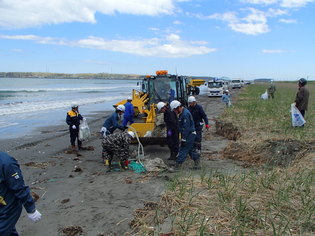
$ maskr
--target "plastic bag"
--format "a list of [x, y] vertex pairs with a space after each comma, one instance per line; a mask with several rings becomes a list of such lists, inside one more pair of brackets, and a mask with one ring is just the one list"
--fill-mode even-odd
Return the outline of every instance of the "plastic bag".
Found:
[[229, 107], [233, 106], [232, 105], [231, 101], [229, 99], [228, 106]]
[[266, 89], [265, 94], [264, 92], [261, 96], [261, 99], [266, 100], [268, 99], [268, 93]]
[[292, 126], [294, 127], [298, 127], [303, 126], [306, 122], [304, 118], [298, 109], [295, 105], [294, 103], [292, 104], [291, 105], [291, 110]]
[[79, 132], [78, 137], [80, 141], [84, 141], [88, 140], [91, 136], [90, 130], [88, 125], [86, 119], [83, 119], [83, 120], [79, 127]]

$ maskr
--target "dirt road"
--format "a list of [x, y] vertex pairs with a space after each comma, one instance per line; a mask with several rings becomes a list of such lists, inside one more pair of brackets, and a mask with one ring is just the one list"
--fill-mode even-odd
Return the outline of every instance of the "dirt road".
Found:
[[[91, 236], [100, 235], [122, 235], [131, 231], [129, 224], [133, 218], [132, 214], [135, 209], [142, 208], [144, 203], [148, 201], [158, 201], [165, 188], [165, 184], [173, 174], [167, 173], [140, 175], [130, 171], [106, 173], [106, 169], [101, 162], [101, 140], [97, 134], [107, 114], [100, 114], [93, 117], [87, 117], [93, 137], [86, 145], [93, 146], [95, 151], [83, 151], [78, 155], [65, 153], [69, 145], [68, 126], [62, 126], [48, 127], [42, 131], [40, 135], [29, 136], [22, 139], [8, 140], [1, 142], [0, 149], [8, 152], [18, 160], [24, 173], [25, 181], [38, 196], [37, 207], [44, 217], [37, 223], [33, 223], [27, 218], [24, 210], [16, 227], [22, 236], [85, 235]], [[228, 141], [214, 133], [214, 119], [223, 111], [225, 107], [220, 98], [210, 98], [205, 95], [198, 95], [197, 100], [204, 108], [210, 120], [211, 130], [204, 134], [202, 157], [202, 164], [207, 172], [212, 170], [226, 172], [233, 172], [242, 170], [242, 168], [231, 161], [218, 158], [220, 151], [227, 145]], [[167, 147], [153, 146], [145, 146], [145, 153], [147, 158], [159, 157], [166, 161], [169, 155]], [[65, 230], [70, 226], [77, 226], [71, 229]], [[187, 161], [187, 165], [192, 165], [191, 161]]]

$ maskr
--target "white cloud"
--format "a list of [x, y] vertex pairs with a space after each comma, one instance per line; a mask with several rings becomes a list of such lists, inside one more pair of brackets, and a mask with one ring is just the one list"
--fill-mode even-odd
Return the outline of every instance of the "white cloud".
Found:
[[240, 0], [244, 3], [262, 5], [267, 5], [276, 4], [282, 7], [287, 8], [297, 8], [302, 7], [308, 4], [309, 3], [315, 2], [315, 0]]
[[297, 20], [293, 19], [280, 19], [279, 22], [288, 24], [292, 24], [297, 23]]
[[180, 21], [176, 20], [177, 21], [173, 21], [173, 24], [178, 25], [184, 24]]
[[178, 34], [170, 34], [163, 38], [154, 38], [138, 40], [107, 40], [103, 38], [95, 37], [91, 36], [87, 38], [74, 41], [48, 37], [43, 37], [32, 35], [15, 35], [11, 36], [7, 35], [0, 35], [0, 38], [6, 39], [25, 40], [31, 40], [41, 44], [47, 44], [68, 46], [110, 51], [125, 53], [141, 56], [148, 57], [182, 58], [197, 55], [201, 55], [210, 53], [216, 51], [216, 49], [203, 46], [208, 43], [204, 41], [183, 41]]
[[96, 23], [95, 14], [97, 12], [104, 14], [114, 14], [117, 12], [125, 14], [145, 15], [154, 16], [164, 14], [172, 14], [176, 9], [175, 4], [178, 2], [182, 2], [182, 0], [119, 0], [13, 0], [0, 0], [0, 27], [7, 28], [24, 28], [38, 26], [48, 24], [55, 24], [73, 22], [83, 22]]
[[285, 53], [286, 51], [285, 50], [275, 49], [264, 49], [260, 52], [265, 53], [272, 54], [276, 54]]
[[209, 18], [221, 20], [227, 22], [229, 27], [234, 31], [252, 35], [262, 34], [268, 32], [269, 28], [267, 24], [267, 17], [265, 13], [256, 9], [252, 8], [249, 8], [250, 13], [246, 16], [242, 18], [237, 16], [237, 14], [233, 12], [229, 12], [222, 14], [215, 14], [211, 16], [209, 16]]

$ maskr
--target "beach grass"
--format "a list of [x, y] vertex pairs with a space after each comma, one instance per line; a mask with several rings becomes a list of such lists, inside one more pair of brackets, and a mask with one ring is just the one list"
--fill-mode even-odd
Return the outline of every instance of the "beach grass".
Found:
[[[261, 168], [250, 168], [236, 174], [229, 174], [204, 169], [199, 172], [182, 172], [169, 181], [167, 188], [160, 201], [153, 209], [149, 209], [140, 215], [136, 216], [137, 222], [135, 235], [250, 235], [315, 235], [315, 153], [312, 147], [306, 152], [291, 161], [289, 166], [281, 167], [275, 166], [269, 169]], [[297, 89], [296, 83], [276, 83], [277, 89], [274, 100], [263, 100], [259, 98], [266, 88], [267, 84], [252, 85], [245, 88], [234, 102], [234, 106], [227, 109], [222, 115], [220, 119], [235, 124], [242, 134], [240, 142], [249, 143], [255, 136], [255, 142], [259, 143], [269, 139], [294, 140], [301, 143], [308, 143], [314, 139], [314, 113], [313, 109], [315, 102], [314, 98], [310, 97], [309, 110], [306, 114], [307, 125], [303, 128], [291, 128], [290, 105], [294, 100]], [[314, 91], [314, 84], [309, 83], [308, 87], [310, 91]]]

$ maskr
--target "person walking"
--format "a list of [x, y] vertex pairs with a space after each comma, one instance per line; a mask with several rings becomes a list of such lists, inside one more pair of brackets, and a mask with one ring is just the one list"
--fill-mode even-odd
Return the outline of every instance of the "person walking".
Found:
[[66, 118], [66, 122], [69, 126], [70, 138], [71, 148], [72, 150], [76, 150], [76, 149], [75, 143], [77, 139], [78, 149], [80, 150], [82, 146], [82, 142], [80, 141], [78, 137], [79, 131], [80, 121], [84, 119], [83, 118], [79, 112], [77, 104], [73, 104], [72, 106], [71, 104], [71, 109], [67, 114]]
[[296, 95], [295, 101], [295, 105], [298, 109], [304, 118], [305, 114], [305, 113], [308, 108], [309, 92], [307, 88], [304, 86], [307, 84], [307, 80], [303, 78], [300, 78], [298, 82], [298, 91]]
[[0, 151], [0, 236], [19, 236], [15, 226], [21, 214], [23, 205], [27, 213], [29, 219], [35, 222], [41, 220], [41, 213], [36, 209], [34, 201], [30, 193], [30, 190], [28, 186], [25, 186], [22, 173], [18, 163], [15, 159], [4, 152]]
[[170, 152], [170, 156], [167, 160], [176, 160], [179, 148], [179, 135], [178, 120], [177, 116], [175, 112], [171, 110], [168, 104], [163, 102], [159, 102], [157, 105], [157, 108], [159, 112], [164, 113], [164, 121], [166, 126], [167, 142]]
[[126, 128], [121, 124], [122, 116], [125, 111], [125, 106], [123, 105], [118, 105], [115, 110], [115, 112], [113, 112], [111, 116], [110, 116], [104, 121], [103, 126], [101, 129], [102, 134], [103, 132], [103, 137], [105, 137], [105, 136], [113, 133], [117, 128], [121, 130], [123, 130]]
[[194, 169], [200, 169], [200, 155], [196, 150], [194, 145], [195, 137], [196, 139], [196, 134], [193, 117], [192, 116], [188, 109], [182, 106], [182, 105], [179, 101], [175, 100], [170, 103], [171, 110], [175, 112], [179, 117], [178, 122], [179, 126], [179, 130], [181, 134], [181, 141], [178, 155], [175, 166], [175, 169], [178, 170], [186, 159], [188, 154], [190, 155], [194, 162]]
[[102, 153], [103, 162], [106, 163], [108, 160], [108, 171], [110, 171], [113, 169], [112, 166], [113, 160], [115, 160], [119, 162], [122, 169], [125, 169], [126, 167], [125, 163], [128, 159], [130, 155], [129, 148], [129, 144], [131, 143], [131, 139], [135, 137], [135, 133], [131, 131], [127, 131], [129, 132], [122, 132], [111, 134], [103, 138], [102, 143], [103, 152]]
[[224, 90], [223, 92], [222, 99], [221, 97], [222, 101], [226, 104], [226, 108], [227, 107], [231, 106], [231, 95], [229, 94], [229, 90]]
[[125, 127], [127, 127], [128, 121], [130, 125], [135, 122], [133, 121], [134, 113], [134, 107], [132, 103], [130, 102], [132, 102], [132, 98], [130, 97], [126, 100], [128, 101], [124, 104], [125, 108], [123, 123], [122, 125]]
[[272, 80], [271, 80], [270, 84], [267, 90], [269, 100], [270, 98], [274, 99], [274, 94], [276, 90], [276, 88]]
[[197, 105], [196, 99], [194, 96], [190, 96], [188, 99], [188, 109], [192, 116], [193, 117], [196, 134], [194, 145], [197, 151], [200, 152], [201, 150], [202, 133], [203, 125], [205, 124], [206, 129], [209, 130], [210, 126], [209, 127], [209, 122], [207, 116], [204, 111], [202, 106], [198, 104]]

